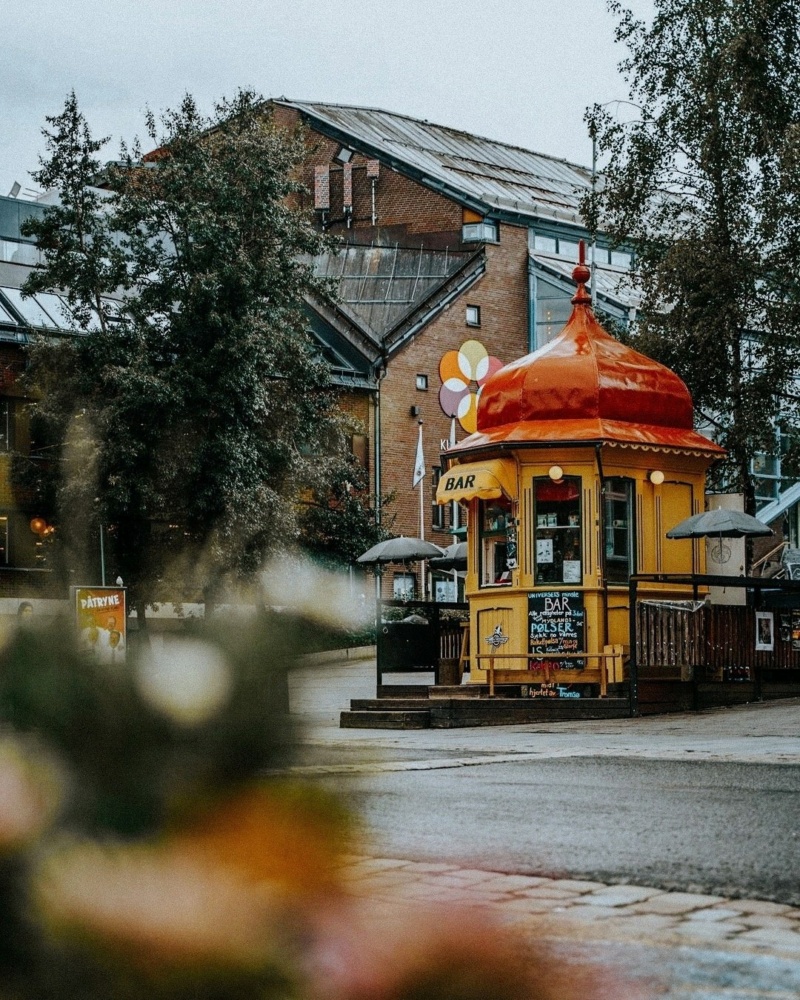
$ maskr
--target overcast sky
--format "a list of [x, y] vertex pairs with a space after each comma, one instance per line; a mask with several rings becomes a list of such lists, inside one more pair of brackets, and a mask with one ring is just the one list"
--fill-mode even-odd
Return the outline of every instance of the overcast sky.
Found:
[[[224, 0], [36, 0], [5, 11], [0, 59], [0, 194], [6, 194], [16, 179], [26, 187], [44, 149], [41, 131], [45, 116], [59, 113], [68, 92], [73, 88], [96, 136], [112, 136], [101, 157], [116, 158], [120, 139], [143, 134], [143, 111], [175, 106], [185, 92], [191, 92], [204, 110], [239, 87], [251, 87], [265, 96], [371, 106], [426, 119], [585, 164], [592, 158], [582, 114], [587, 104], [626, 97], [626, 87], [615, 66], [625, 53], [613, 43], [614, 22], [601, 0]], [[631, 7], [647, 15], [651, 0], [632, 0]]]

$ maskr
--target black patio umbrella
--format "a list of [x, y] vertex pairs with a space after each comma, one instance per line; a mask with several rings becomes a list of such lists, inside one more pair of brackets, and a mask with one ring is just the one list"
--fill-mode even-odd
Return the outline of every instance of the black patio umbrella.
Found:
[[379, 542], [357, 558], [357, 562], [363, 564], [403, 563], [439, 557], [443, 555], [444, 550], [432, 543], [419, 538], [400, 536]]
[[717, 508], [687, 518], [666, 532], [666, 537], [672, 539], [685, 539], [707, 537], [731, 538], [754, 537], [766, 537], [774, 533], [770, 527], [756, 518], [740, 511]]
[[432, 569], [447, 571], [452, 570], [463, 570], [467, 568], [467, 543], [464, 541], [453, 543], [446, 548], [442, 556], [431, 558], [430, 563]]

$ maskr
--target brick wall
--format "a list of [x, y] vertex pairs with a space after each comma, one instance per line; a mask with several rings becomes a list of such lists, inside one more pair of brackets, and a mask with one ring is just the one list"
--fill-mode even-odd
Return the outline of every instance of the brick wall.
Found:
[[[453, 540], [449, 534], [431, 529], [431, 467], [440, 464], [440, 442], [450, 435], [450, 419], [442, 412], [438, 397], [441, 386], [438, 363], [445, 352], [458, 349], [466, 340], [478, 339], [492, 355], [507, 363], [527, 353], [528, 336], [527, 313], [527, 232], [521, 228], [503, 225], [500, 229], [500, 244], [487, 246], [487, 267], [485, 275], [426, 327], [423, 332], [391, 358], [381, 388], [382, 485], [384, 490], [396, 489], [399, 495], [393, 507], [396, 516], [393, 532], [414, 535], [419, 533], [419, 493], [411, 487], [418, 435], [418, 419], [423, 419], [423, 443], [427, 474], [425, 487], [426, 537], [440, 545], [447, 545]], [[480, 306], [481, 326], [477, 328], [466, 325], [466, 304]], [[428, 375], [428, 391], [417, 391], [415, 383], [417, 374]], [[467, 433], [457, 424], [457, 440], [463, 439]], [[420, 418], [410, 415], [412, 406], [420, 407]]]
[[[505, 364], [528, 352], [528, 248], [526, 228], [500, 224], [498, 244], [486, 244], [486, 273], [410, 342], [390, 358], [386, 375], [381, 384], [381, 492], [396, 491], [398, 497], [387, 513], [394, 516], [392, 534], [419, 535], [419, 489], [411, 489], [418, 436], [418, 419], [422, 419], [426, 475], [424, 485], [425, 537], [444, 547], [453, 540], [450, 533], [432, 528], [432, 467], [440, 465], [441, 440], [449, 439], [451, 420], [442, 411], [438, 399], [440, 387], [439, 364], [441, 357], [471, 338], [479, 341]], [[351, 233], [358, 242], [461, 248], [462, 206], [381, 165], [376, 188], [377, 227], [371, 225], [371, 188], [365, 170], [366, 158], [353, 156], [353, 218], [350, 230], [335, 221], [330, 230], [339, 235]], [[309, 153], [301, 178], [312, 192], [315, 165], [330, 165], [330, 219], [336, 220], [342, 213], [342, 172], [334, 158], [341, 145], [309, 129], [308, 136]], [[297, 125], [301, 117], [292, 109], [276, 108], [275, 120], [288, 128]], [[480, 307], [481, 324], [478, 328], [466, 324], [466, 304]], [[383, 596], [391, 596], [392, 567], [383, 579]], [[427, 391], [416, 389], [416, 375], [427, 375]], [[467, 432], [457, 424], [457, 440], [462, 440]], [[312, 196], [306, 196], [306, 207], [312, 207]], [[419, 417], [409, 411], [419, 406]]]
[[[431, 248], [460, 247], [461, 223], [461, 207], [456, 203], [430, 190], [381, 164], [379, 176], [375, 183], [377, 226], [372, 226], [372, 182], [366, 175], [367, 157], [357, 154], [352, 157], [353, 209], [350, 228], [343, 221], [343, 206], [342, 165], [333, 159], [341, 148], [339, 143], [309, 128], [307, 134], [308, 156], [299, 177], [310, 192], [314, 192], [314, 166], [325, 165], [330, 167], [330, 195], [329, 232], [346, 238], [349, 232], [357, 242], [395, 243], [414, 246], [422, 244]], [[287, 128], [297, 127], [301, 120], [299, 113], [293, 109], [275, 107], [275, 123]], [[304, 208], [313, 208], [313, 198], [309, 193], [302, 202]]]

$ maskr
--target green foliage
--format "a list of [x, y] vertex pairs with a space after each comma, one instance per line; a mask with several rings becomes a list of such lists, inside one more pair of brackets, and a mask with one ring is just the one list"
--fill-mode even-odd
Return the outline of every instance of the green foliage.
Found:
[[[135, 889], [161, 871], [178, 892], [199, 893], [204, 877], [214, 886], [213, 858], [197, 872], [180, 836], [209, 813], [223, 817], [240, 794], [268, 804], [262, 823], [277, 809], [278, 827], [284, 813], [334, 837], [351, 823], [342, 806], [321, 792], [263, 781], [265, 772], [283, 770], [293, 757], [293, 728], [288, 709], [287, 671], [310, 623], [264, 612], [252, 619], [195, 623], [187, 636], [171, 638], [163, 653], [145, 641], [131, 647], [126, 664], [103, 664], [78, 651], [71, 622], [24, 628], [9, 638], [0, 656], [0, 786], [5, 796], [0, 815], [0, 995], [21, 998], [48, 995], [71, 998], [156, 996], [174, 998], [292, 997], [299, 979], [293, 943], [280, 940], [281, 927], [263, 927], [267, 937], [258, 960], [243, 962], [200, 952], [189, 960], [181, 954], [182, 935], [191, 940], [204, 915], [177, 905], [174, 930], [157, 915], [172, 904], [168, 888]], [[115, 892], [134, 915], [117, 925], [101, 895]], [[93, 868], [87, 897], [73, 881], [86, 863]], [[230, 855], [242, 850], [235, 821], [228, 835]], [[8, 841], [14, 815], [20, 816], [18, 842]], [[227, 856], [219, 861], [220, 890], [225, 888]], [[136, 935], [149, 926], [149, 948], [142, 949]], [[9, 744], [19, 747], [19, 760], [9, 757]]]
[[[135, 646], [126, 668], [112, 669], [80, 652], [72, 640], [72, 624], [60, 620], [48, 629], [21, 629], [4, 653], [0, 678], [0, 719], [18, 734], [37, 735], [81, 779], [71, 800], [69, 820], [84, 830], [128, 836], [155, 832], [184, 799], [218, 793], [288, 759], [291, 735], [285, 671], [296, 646], [298, 630], [292, 617], [263, 613], [255, 623], [195, 623], [187, 653], [191, 666], [174, 672], [174, 686], [193, 686], [200, 665], [225, 671], [226, 688], [224, 711], [209, 711], [207, 717], [185, 721], [179, 700], [172, 711], [147, 695], [147, 679], [155, 669], [168, 679], [173, 665], [166, 663], [143, 642]], [[183, 648], [174, 641], [166, 656], [175, 659]]]
[[[109, 526], [115, 563], [137, 608], [155, 600], [217, 593], [226, 580], [253, 574], [267, 554], [292, 543], [298, 533], [296, 498], [305, 490], [324, 497], [331, 479], [336, 489], [346, 464], [345, 431], [328, 370], [313, 348], [302, 310], [303, 296], [320, 287], [312, 273], [311, 258], [328, 244], [293, 204], [298, 188], [292, 173], [304, 151], [303, 136], [274, 126], [255, 94], [242, 91], [204, 116], [190, 97], [160, 119], [147, 116], [147, 139], [156, 150], [143, 165], [139, 145], [124, 151], [122, 161], [103, 170], [96, 156], [103, 143], [93, 139], [73, 94], [47, 133], [50, 156], [37, 176], [38, 183], [57, 189], [61, 202], [27, 227], [43, 249], [45, 262], [30, 278], [25, 289], [64, 288], [84, 328], [58, 343], [41, 341], [31, 350], [31, 385], [40, 398], [38, 418], [61, 445], [57, 487], [61, 532], [73, 570], [102, 524]], [[107, 301], [112, 293], [125, 299], [121, 317]]]
[[393, 519], [387, 516], [387, 506], [394, 501], [395, 493], [381, 496], [382, 521], [378, 524], [375, 514], [375, 498], [368, 496], [368, 478], [366, 470], [352, 457], [350, 463], [339, 466], [323, 489], [312, 489], [301, 499], [298, 517], [300, 547], [321, 564], [331, 569], [342, 568], [355, 562], [359, 555], [388, 536]]
[[633, 338], [635, 345], [677, 371], [686, 381], [703, 416], [716, 426], [719, 441], [729, 450], [728, 462], [719, 472], [719, 483], [744, 491], [749, 510], [754, 507], [754, 488], [748, 461], [755, 451], [773, 451], [775, 419], [796, 410], [795, 372], [800, 362], [800, 289], [795, 261], [800, 244], [797, 204], [800, 197], [800, 10], [792, 0], [656, 0], [652, 24], [641, 22], [617, 0], [607, 6], [619, 19], [616, 37], [630, 53], [621, 66], [630, 86], [630, 101], [639, 111], [631, 121], [619, 121], [612, 111], [597, 104], [586, 113], [590, 128], [607, 160], [601, 193], [585, 198], [584, 213], [591, 226], [607, 230], [618, 243], [631, 243], [636, 249], [635, 275], [645, 297]]

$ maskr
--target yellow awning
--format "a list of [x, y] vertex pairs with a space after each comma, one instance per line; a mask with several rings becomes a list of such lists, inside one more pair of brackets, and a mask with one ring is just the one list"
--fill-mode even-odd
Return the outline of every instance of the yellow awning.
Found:
[[452, 466], [440, 479], [436, 495], [436, 502], [441, 505], [452, 501], [469, 500], [476, 498], [487, 500], [499, 498], [503, 494], [513, 499], [516, 495], [516, 473], [514, 463], [507, 460], [493, 459], [480, 462]]

